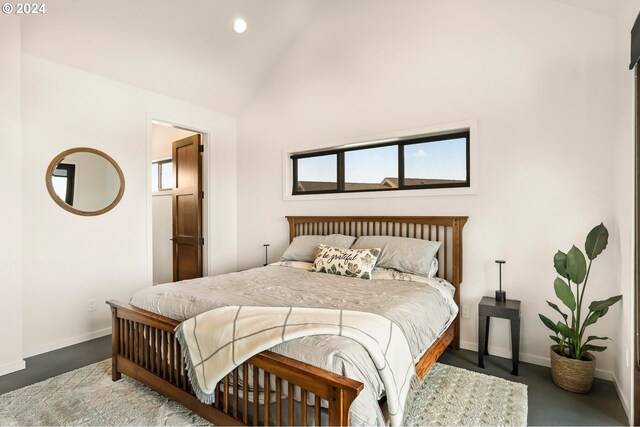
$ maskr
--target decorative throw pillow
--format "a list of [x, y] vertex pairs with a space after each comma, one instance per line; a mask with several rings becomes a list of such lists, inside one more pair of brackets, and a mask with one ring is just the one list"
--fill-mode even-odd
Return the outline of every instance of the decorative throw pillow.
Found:
[[350, 249], [338, 248], [320, 244], [318, 248], [318, 252], [311, 271], [366, 279], [371, 279], [371, 274], [380, 253], [380, 249], [376, 248], [366, 249]]

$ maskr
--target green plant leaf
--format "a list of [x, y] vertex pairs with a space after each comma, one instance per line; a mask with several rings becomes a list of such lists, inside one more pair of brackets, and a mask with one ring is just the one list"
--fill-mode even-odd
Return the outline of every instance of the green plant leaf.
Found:
[[552, 335], [549, 335], [549, 336], [552, 340], [558, 344], [561, 342], [560, 338], [556, 336]]
[[584, 280], [586, 273], [586, 260], [582, 251], [573, 245], [567, 254], [566, 259], [566, 272], [569, 280], [577, 284], [581, 284]]
[[557, 327], [560, 334], [567, 338], [571, 338], [571, 339], [575, 340], [575, 335], [572, 329], [570, 328], [565, 324], [561, 322], [557, 322], [556, 327]]
[[602, 223], [592, 229], [588, 234], [586, 238], [585, 245], [585, 251], [587, 256], [589, 260], [595, 259], [606, 247], [608, 243], [608, 239], [609, 235], [607, 228]]
[[585, 344], [589, 343], [590, 341], [597, 340], [612, 340], [608, 337], [590, 336], [585, 340]]
[[565, 322], [567, 321], [568, 317], [568, 315], [562, 312], [558, 306], [556, 304], [549, 301], [546, 301], [549, 306], [555, 310], [564, 318]]
[[[601, 311], [606, 309], [620, 300], [621, 300], [622, 296], [623, 295], [619, 295], [617, 296], [611, 297], [605, 300], [595, 301], [592, 302], [589, 306], [589, 310], [592, 311]], [[607, 312], [603, 313], [601, 314], [603, 315]]]
[[556, 270], [559, 275], [565, 278], [568, 278], [566, 271], [566, 259], [567, 255], [563, 252], [559, 250], [558, 251], [554, 256], [554, 266]]
[[601, 352], [605, 350], [606, 350], [607, 347], [605, 346], [599, 346], [587, 344], [588, 345], [585, 345], [581, 348], [585, 351], [590, 351]]
[[557, 277], [554, 282], [554, 287], [556, 295], [571, 311], [574, 311], [576, 307], [576, 301], [574, 296], [568, 284], [564, 280], [559, 277]]
[[543, 323], [550, 329], [555, 333], [558, 334], [559, 332], [558, 328], [557, 328], [556, 324], [547, 317], [541, 314], [539, 314], [539, 316]]
[[596, 311], [594, 312], [590, 312], [586, 318], [583, 324], [582, 329], [584, 331], [586, 327], [597, 322], [598, 319], [603, 316], [602, 312], [600, 311]]

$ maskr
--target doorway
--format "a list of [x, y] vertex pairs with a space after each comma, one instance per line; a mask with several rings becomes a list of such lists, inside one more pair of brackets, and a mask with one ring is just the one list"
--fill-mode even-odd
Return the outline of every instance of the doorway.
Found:
[[203, 161], [204, 135], [197, 131], [152, 121], [151, 130], [151, 197], [152, 245], [153, 285], [203, 277], [203, 248], [204, 244], [203, 207], [204, 190], [203, 185]]

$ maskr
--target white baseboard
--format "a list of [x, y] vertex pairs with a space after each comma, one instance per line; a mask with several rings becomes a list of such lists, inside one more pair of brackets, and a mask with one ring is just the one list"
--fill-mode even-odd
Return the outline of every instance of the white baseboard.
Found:
[[25, 362], [26, 361], [22, 360], [20, 361], [1, 366], [0, 367], [0, 376], [15, 372], [20, 370], [25, 369]]
[[68, 338], [58, 341], [34, 347], [30, 349], [26, 349], [22, 357], [26, 358], [62, 348], [87, 341], [105, 336], [111, 334], [111, 327], [96, 331], [90, 333]]
[[[520, 352], [519, 357], [520, 361], [546, 367], [550, 367], [550, 358]], [[511, 358], [511, 351], [508, 349], [497, 347], [489, 345], [488, 350], [490, 354], [506, 358]], [[613, 381], [613, 372], [599, 369], [596, 369], [594, 377], [610, 381]], [[478, 346], [477, 342], [465, 341], [460, 341], [461, 348], [477, 352]]]
[[628, 399], [627, 398], [622, 391], [619, 386], [619, 383], [617, 377], [613, 371], [613, 382], [617, 393], [619, 397], [626, 414], [629, 421], [630, 425], [633, 425], [631, 418], [631, 410]]

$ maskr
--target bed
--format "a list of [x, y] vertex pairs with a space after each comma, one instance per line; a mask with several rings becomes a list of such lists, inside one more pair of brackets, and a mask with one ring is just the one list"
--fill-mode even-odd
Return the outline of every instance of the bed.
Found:
[[[112, 377], [115, 382], [124, 374], [137, 380], [190, 409], [217, 425], [338, 425], [369, 424], [375, 422], [357, 415], [351, 420], [351, 407], [362, 407], [362, 400], [371, 405], [372, 396], [381, 397], [373, 390], [378, 386], [366, 375], [338, 375], [333, 367], [323, 366], [299, 348], [295, 352], [284, 346], [257, 354], [232, 371], [218, 384], [215, 404], [206, 405], [196, 398], [189, 382], [181, 348], [174, 332], [180, 321], [207, 309], [197, 297], [197, 283], [189, 287], [183, 304], [159, 304], [170, 291], [155, 287], [132, 301], [135, 305], [109, 301], [113, 318], [112, 351]], [[290, 241], [297, 236], [310, 235], [346, 234], [357, 237], [374, 235], [395, 236], [441, 241], [442, 245], [437, 255], [440, 266], [438, 276], [454, 286], [453, 301], [459, 305], [462, 270], [462, 231], [467, 217], [288, 217]], [[226, 280], [234, 280], [241, 285], [243, 277], [252, 278], [252, 283], [269, 283], [258, 279], [275, 274], [288, 275], [290, 284], [309, 282], [312, 273], [321, 286], [329, 286], [327, 275], [294, 270], [284, 264], [242, 273], [232, 273], [214, 281], [202, 279], [201, 289]], [[459, 349], [459, 319], [457, 314], [429, 344], [427, 349], [415, 355], [416, 374], [422, 378], [448, 345]], [[366, 292], [375, 291], [382, 281], [371, 280]], [[319, 348], [323, 345], [315, 338], [307, 343], [309, 348]], [[417, 292], [417, 288], [407, 284], [402, 291]], [[349, 295], [342, 298], [348, 306]]]

